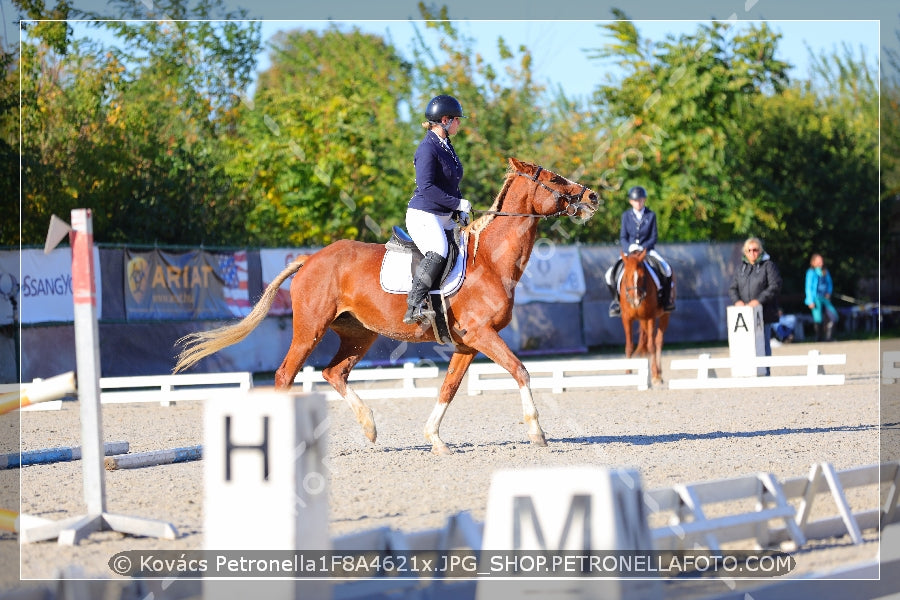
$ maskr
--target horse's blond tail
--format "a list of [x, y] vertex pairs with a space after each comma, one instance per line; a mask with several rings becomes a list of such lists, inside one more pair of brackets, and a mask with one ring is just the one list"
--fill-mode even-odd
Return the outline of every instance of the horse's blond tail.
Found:
[[176, 345], [182, 345], [183, 349], [179, 353], [173, 373], [177, 373], [193, 365], [203, 358], [231, 345], [239, 342], [249, 335], [267, 315], [279, 288], [284, 281], [299, 270], [310, 256], [303, 255], [297, 258], [284, 269], [268, 286], [260, 299], [249, 314], [238, 323], [221, 327], [207, 331], [190, 333], [177, 340]]

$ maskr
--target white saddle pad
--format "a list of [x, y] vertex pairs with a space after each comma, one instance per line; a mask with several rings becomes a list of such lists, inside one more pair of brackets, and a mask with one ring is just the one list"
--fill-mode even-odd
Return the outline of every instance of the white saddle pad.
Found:
[[[408, 294], [412, 284], [411, 264], [412, 254], [393, 251], [389, 249], [384, 255], [380, 273], [380, 282], [382, 289], [386, 292], [394, 294]], [[441, 287], [441, 293], [445, 296], [449, 296], [457, 292], [461, 286], [465, 277], [467, 252], [467, 232], [461, 232], [459, 256]]]
[[[661, 284], [657, 274], [655, 270], [644, 260], [644, 265], [646, 269], [650, 274], [655, 283], [658, 290], [662, 289], [661, 288]], [[624, 267], [619, 273], [617, 280], [617, 290], [621, 291], [621, 286], [622, 278], [624, 274]]]

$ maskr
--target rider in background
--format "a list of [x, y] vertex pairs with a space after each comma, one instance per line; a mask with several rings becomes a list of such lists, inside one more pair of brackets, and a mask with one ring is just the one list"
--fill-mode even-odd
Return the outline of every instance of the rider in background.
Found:
[[463, 167], [449, 138], [458, 132], [463, 112], [461, 105], [452, 95], [437, 95], [429, 102], [425, 110], [426, 121], [422, 125], [426, 132], [414, 155], [416, 188], [409, 202], [406, 215], [406, 226], [410, 236], [424, 256], [416, 269], [407, 301], [408, 308], [403, 318], [405, 324], [430, 323], [436, 314], [425, 305], [425, 299], [430, 290], [437, 286], [447, 261], [448, 243], [445, 231], [454, 229], [453, 216], [457, 212], [462, 223], [467, 223], [471, 206], [470, 202], [462, 197], [459, 187], [463, 174]]
[[[620, 232], [620, 244], [625, 254], [646, 249], [649, 262], [655, 262], [658, 267], [657, 271], [661, 278], [660, 285], [661, 301], [666, 312], [675, 311], [675, 306], [672, 291], [672, 268], [655, 249], [658, 236], [656, 214], [645, 205], [647, 194], [642, 186], [633, 186], [628, 193], [628, 199], [631, 207], [622, 212]], [[609, 308], [609, 317], [619, 317], [621, 313], [615, 276], [621, 263], [621, 257], [606, 272], [605, 278], [613, 299]]]

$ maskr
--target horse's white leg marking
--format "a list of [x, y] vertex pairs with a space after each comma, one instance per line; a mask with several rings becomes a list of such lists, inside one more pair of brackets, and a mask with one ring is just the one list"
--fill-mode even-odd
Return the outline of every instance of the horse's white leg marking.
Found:
[[539, 423], [537, 410], [530, 387], [524, 386], [519, 389], [521, 397], [523, 412], [523, 420], [526, 426], [530, 440], [537, 445], [546, 446], [546, 441], [544, 433]]
[[441, 439], [439, 435], [439, 430], [441, 422], [449, 406], [449, 403], [438, 401], [435, 405], [426, 423], [424, 431], [425, 437], [432, 445], [432, 452], [436, 454], [451, 454], [452, 452]]
[[377, 433], [374, 418], [374, 414], [370, 407], [368, 407], [356, 393], [350, 385], [345, 386], [346, 391], [343, 397], [353, 412], [359, 424], [362, 426], [364, 433], [369, 440], [374, 443], [377, 437]]

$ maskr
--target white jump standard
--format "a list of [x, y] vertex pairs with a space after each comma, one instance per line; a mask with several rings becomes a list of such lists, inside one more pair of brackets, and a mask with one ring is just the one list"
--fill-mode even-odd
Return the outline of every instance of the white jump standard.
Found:
[[22, 543], [57, 539], [60, 545], [76, 545], [92, 533], [102, 531], [114, 531], [138, 536], [174, 539], [178, 536], [174, 526], [166, 522], [130, 516], [111, 514], [106, 511], [105, 480], [99, 382], [100, 368], [99, 341], [96, 302], [96, 276], [93, 258], [94, 251], [91, 209], [73, 209], [71, 213], [73, 234], [72, 241], [72, 285], [73, 291], [77, 381], [81, 421], [83, 492], [88, 514], [22, 530], [19, 537]]

